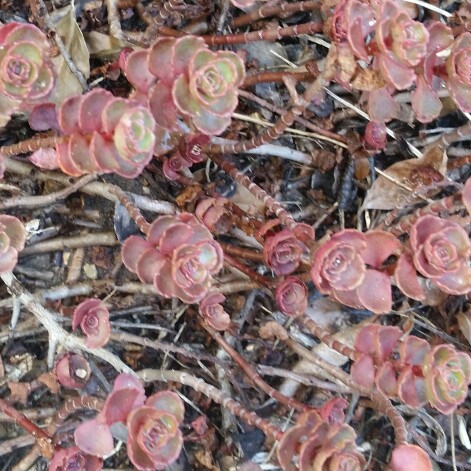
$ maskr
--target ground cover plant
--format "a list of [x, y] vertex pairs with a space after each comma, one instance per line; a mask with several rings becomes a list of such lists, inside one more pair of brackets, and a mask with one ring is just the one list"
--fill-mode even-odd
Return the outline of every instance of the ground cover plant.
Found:
[[1, 410], [0, 456], [6, 470], [48, 469], [55, 471], [116, 469], [328, 471], [470, 469], [471, 294], [471, 171], [471, 10], [469, 2], [424, 2], [396, 0], [236, 0], [103, 0], [85, 1], [0, 0], [0, 220]]

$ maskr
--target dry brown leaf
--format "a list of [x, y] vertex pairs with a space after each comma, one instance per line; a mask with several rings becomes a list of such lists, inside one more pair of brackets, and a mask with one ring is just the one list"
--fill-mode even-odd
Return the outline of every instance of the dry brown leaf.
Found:
[[101, 59], [107, 59], [116, 58], [124, 47], [132, 47], [132, 44], [124, 41], [121, 41], [111, 36], [95, 31], [83, 33], [84, 38], [91, 56]]
[[31, 384], [29, 383], [12, 382], [8, 382], [8, 386], [11, 392], [9, 400], [12, 402], [17, 402], [23, 405], [26, 405], [29, 395], [31, 391]]
[[352, 88], [364, 91], [369, 91], [383, 87], [385, 86], [384, 80], [379, 72], [369, 69], [360, 69], [356, 76], [352, 82]]
[[218, 468], [214, 464], [213, 458], [211, 452], [208, 450], [199, 450], [195, 452], [195, 457], [198, 462], [206, 469], [212, 471], [219, 471]]
[[[72, 3], [68, 6], [51, 12], [51, 19], [69, 54], [76, 67], [80, 70], [86, 79], [90, 76], [90, 55], [82, 33], [75, 19], [75, 9]], [[51, 97], [51, 101], [57, 104], [62, 102], [69, 97], [83, 92], [82, 88], [76, 76], [70, 70], [61, 53], [52, 59], [57, 73], [57, 83], [54, 91]]]
[[60, 388], [56, 375], [52, 372], [42, 373], [38, 378], [38, 381], [45, 385], [51, 392], [55, 394], [59, 392]]
[[462, 333], [469, 343], [471, 344], [471, 312], [467, 311], [469, 312], [460, 312], [457, 316], [458, 325]]
[[441, 181], [446, 173], [447, 157], [446, 152], [437, 147], [432, 149], [420, 158], [416, 159], [410, 159], [396, 163], [387, 168], [384, 172], [388, 177], [381, 175], [375, 180], [368, 191], [362, 206], [362, 210], [371, 209], [387, 210], [398, 209], [422, 201], [424, 196], [431, 196], [434, 183]]

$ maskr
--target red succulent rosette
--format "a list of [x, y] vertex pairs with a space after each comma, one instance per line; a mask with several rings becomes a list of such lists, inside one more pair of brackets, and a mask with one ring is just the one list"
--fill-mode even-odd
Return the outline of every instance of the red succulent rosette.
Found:
[[411, 228], [410, 237], [410, 243], [412, 255], [404, 254], [399, 258], [395, 272], [396, 281], [399, 288], [407, 295], [415, 299], [423, 299], [424, 294], [417, 277], [415, 270], [438, 286], [444, 292], [456, 295], [468, 293], [471, 289], [471, 269], [469, 265], [469, 258], [471, 254], [471, 243], [465, 230], [455, 222], [447, 220], [431, 215], [426, 215], [419, 218]]
[[136, 236], [129, 237], [122, 246], [122, 256], [125, 266], [131, 271], [137, 273], [140, 280], [146, 283], [152, 283], [159, 294], [167, 298], [176, 297], [187, 303], [193, 303], [201, 301], [207, 294], [212, 283], [214, 275], [222, 268], [223, 260], [223, 252], [221, 246], [215, 241], [207, 228], [203, 225], [190, 213], [182, 213], [177, 216], [162, 216], [156, 219], [150, 226], [146, 240]]
[[266, 265], [270, 267], [277, 275], [288, 275], [295, 271], [301, 261], [301, 257], [307, 250], [305, 244], [297, 237], [295, 233], [288, 229], [284, 229], [274, 235], [266, 238], [263, 249], [263, 254]]
[[49, 55], [50, 48], [46, 35], [38, 28], [31, 24], [14, 22], [3, 25], [0, 29], [0, 89], [1, 93], [0, 100], [0, 126], [4, 126], [14, 112], [24, 108], [28, 109], [46, 99], [53, 88], [55, 78]]
[[412, 20], [406, 10], [399, 7], [397, 3], [391, 0], [386, 0], [380, 4], [377, 14], [377, 24], [375, 38], [379, 53], [375, 55], [380, 72], [383, 77], [388, 84], [399, 90], [406, 89], [414, 83], [416, 76], [414, 69], [426, 56], [429, 33], [424, 25], [420, 22]]
[[87, 360], [81, 354], [68, 352], [57, 360], [54, 369], [58, 382], [63, 386], [68, 388], [77, 389], [84, 387], [88, 381], [91, 375], [91, 369]]
[[276, 301], [279, 308], [285, 315], [294, 317], [304, 313], [307, 307], [308, 301], [307, 297], [308, 293], [305, 283], [295, 277], [289, 277], [278, 285], [276, 289], [275, 296]]
[[[312, 470], [321, 471], [335, 471], [339, 470], [352, 471], [361, 471], [366, 462], [363, 456], [357, 451], [355, 442], [356, 436], [355, 431], [347, 424], [335, 422], [329, 423], [324, 421], [315, 410], [300, 414], [295, 425], [283, 434], [277, 449], [277, 455], [281, 468], [285, 471], [308, 471]], [[297, 453], [299, 455], [298, 466], [293, 463]]]
[[108, 173], [113, 172], [127, 178], [133, 178], [139, 175], [152, 158], [158, 141], [162, 136], [162, 131], [156, 124], [149, 110], [135, 101], [116, 97], [104, 89], [94, 89], [86, 94], [69, 98], [62, 103], [58, 113], [59, 128], [64, 136], [56, 146], [58, 163], [62, 171], [73, 176], [79, 176], [88, 173]]
[[100, 299], [87, 299], [78, 305], [74, 311], [72, 323], [72, 329], [74, 330], [80, 325], [83, 332], [87, 337], [86, 344], [89, 348], [99, 348], [105, 345], [109, 341], [110, 333], [109, 312]]
[[184, 406], [178, 395], [170, 391], [162, 391], [149, 397], [144, 406], [134, 409], [129, 415], [127, 421], [128, 436], [127, 445], [128, 456], [135, 467], [140, 471], [155, 470], [162, 470], [178, 458], [183, 444], [183, 437], [179, 428], [184, 416]]
[[109, 454], [113, 451], [113, 437], [111, 433], [110, 426], [118, 422], [125, 423], [130, 412], [134, 409], [140, 407], [144, 404], [146, 398], [144, 389], [141, 383], [135, 376], [126, 373], [122, 373], [116, 377], [112, 390], [109, 394], [102, 409], [95, 418], [84, 422], [76, 428], [74, 435], [75, 442], [82, 451], [95, 456], [103, 457]]
[[454, 42], [449, 56], [446, 62], [446, 67], [448, 75], [446, 83], [453, 99], [461, 110], [465, 112], [471, 112], [471, 32], [465, 32], [456, 38]]
[[370, 231], [365, 234], [353, 229], [346, 229], [335, 234], [318, 248], [314, 254], [312, 261], [311, 276], [314, 283], [321, 293], [326, 294], [345, 305], [357, 308], [365, 308], [377, 313], [389, 312], [392, 304], [391, 287], [388, 274], [380, 270], [382, 264], [398, 247], [399, 243], [392, 234], [382, 231]]
[[468, 386], [471, 382], [471, 358], [467, 353], [459, 352], [451, 345], [439, 345], [428, 351], [424, 358], [423, 365], [423, 371], [425, 387], [425, 394], [432, 407], [445, 414], [450, 414], [465, 400], [468, 394]]

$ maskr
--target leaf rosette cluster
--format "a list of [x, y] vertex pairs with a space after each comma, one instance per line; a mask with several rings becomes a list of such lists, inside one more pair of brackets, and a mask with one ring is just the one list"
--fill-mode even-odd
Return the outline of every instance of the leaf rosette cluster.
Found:
[[468, 386], [471, 381], [471, 357], [466, 353], [457, 351], [453, 346], [445, 344], [432, 347], [426, 340], [410, 335], [404, 341], [399, 340], [403, 333], [398, 327], [390, 326], [368, 325], [358, 331], [355, 341], [355, 349], [362, 353], [362, 357], [353, 364], [351, 370], [352, 377], [362, 386], [369, 387], [375, 386], [387, 396], [395, 399], [399, 398], [403, 403], [411, 407], [421, 407], [427, 403], [444, 414], [450, 414], [467, 398]]
[[216, 135], [221, 133], [230, 125], [231, 116], [238, 103], [237, 89], [241, 84], [245, 76], [245, 68], [243, 62], [236, 53], [225, 51], [211, 52], [202, 39], [192, 36], [186, 36], [182, 38], [159, 38], [150, 49], [133, 52], [126, 58], [125, 71], [126, 77], [136, 89], [135, 98], [148, 105], [157, 123], [164, 128], [170, 131], [178, 130], [177, 118], [182, 115], [199, 131], [208, 135]]
[[58, 113], [59, 126], [63, 135], [56, 146], [58, 163], [64, 173], [74, 176], [78, 176], [88, 173], [115, 173], [127, 178], [133, 178], [139, 175], [152, 158], [156, 141], [160, 137], [152, 116], [148, 109], [134, 101], [122, 98], [116, 98], [108, 91], [101, 89], [95, 89], [84, 95], [71, 97], [63, 102]]
[[129, 237], [122, 246], [122, 256], [125, 266], [131, 271], [137, 274], [140, 280], [145, 283], [152, 283], [158, 294], [167, 298], [176, 297], [187, 303], [195, 303], [201, 301], [207, 294], [213, 280], [213, 276], [222, 268], [223, 258], [223, 252], [221, 246], [215, 241], [207, 228], [203, 225], [191, 213], [182, 213], [177, 216], [162, 216], [158, 218], [151, 224], [146, 239], [136, 236]]
[[15, 22], [1, 26], [0, 32], [0, 126], [5, 126], [12, 114], [17, 111], [29, 109], [47, 98], [54, 86], [55, 76], [49, 56], [49, 44], [44, 33], [34, 25]]

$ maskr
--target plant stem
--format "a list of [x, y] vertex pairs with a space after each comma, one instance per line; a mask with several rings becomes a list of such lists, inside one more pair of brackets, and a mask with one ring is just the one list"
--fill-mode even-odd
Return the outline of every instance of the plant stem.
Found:
[[362, 355], [361, 353], [353, 349], [341, 342], [335, 339], [327, 332], [318, 325], [310, 318], [306, 315], [297, 318], [298, 321], [309, 330], [312, 334], [318, 338], [329, 347], [341, 354], [349, 358], [354, 361], [358, 360]]
[[55, 136], [50, 136], [46, 137], [37, 137], [20, 142], [19, 143], [7, 146], [0, 146], [0, 154], [4, 157], [8, 157], [26, 153], [33, 152], [40, 149], [47, 148], [51, 148], [55, 147], [58, 142], [60, 138]]
[[249, 425], [254, 426], [275, 440], [280, 440], [284, 433], [277, 427], [268, 421], [258, 416], [255, 412], [251, 412], [244, 408], [240, 403], [218, 389], [207, 383], [203, 380], [185, 372], [170, 370], [145, 369], [137, 372], [138, 377], [145, 382], [158, 381], [171, 382], [175, 382], [192, 387], [196, 391], [200, 392], [227, 409], [234, 415], [241, 418]]
[[249, 13], [238, 16], [232, 20], [232, 27], [238, 27], [248, 25], [258, 20], [272, 16], [287, 16], [299, 12], [304, 12], [312, 10], [320, 6], [319, 0], [315, 0], [313, 1], [301, 1], [293, 3], [289, 3], [285, 2], [278, 5], [265, 5]]
[[[68, 350], [81, 350], [93, 355], [112, 365], [118, 371], [135, 375], [135, 372], [125, 364], [116, 356], [103, 348], [90, 348], [86, 346], [83, 339], [70, 334], [57, 324], [53, 315], [47, 309], [43, 307], [33, 295], [27, 291], [11, 272], [0, 273], [1, 278], [7, 286], [10, 292], [15, 295], [18, 299], [38, 320], [47, 330], [49, 335], [50, 348], [58, 343], [62, 345]], [[51, 350], [48, 360], [50, 366], [52, 366], [54, 351]]]
[[238, 260], [225, 253], [224, 254], [224, 261], [230, 265], [248, 276], [251, 280], [255, 281], [262, 286], [266, 288], [271, 289], [273, 281], [268, 280], [263, 276], [253, 270]]
[[13, 419], [15, 423], [24, 429], [34, 437], [42, 455], [49, 459], [52, 458], [54, 450], [51, 439], [48, 433], [47, 433], [32, 422], [23, 414], [18, 411], [1, 398], [0, 401], [0, 410]]
[[278, 27], [272, 30], [263, 30], [248, 32], [240, 34], [235, 34], [220, 36], [211, 35], [203, 36], [202, 37], [208, 45], [212, 46], [217, 45], [223, 45], [245, 43], [249, 43], [255, 41], [276, 41], [286, 37], [290, 37], [321, 32], [323, 27], [322, 23], [318, 22], [312, 22], [299, 25], [286, 27]]
[[203, 326], [210, 334], [213, 338], [231, 357], [239, 366], [245, 374], [252, 382], [256, 386], [263, 390], [267, 395], [288, 407], [293, 408], [302, 412], [312, 409], [310, 407], [282, 394], [267, 384], [242, 356], [219, 334], [212, 328], [205, 323], [201, 322]]

